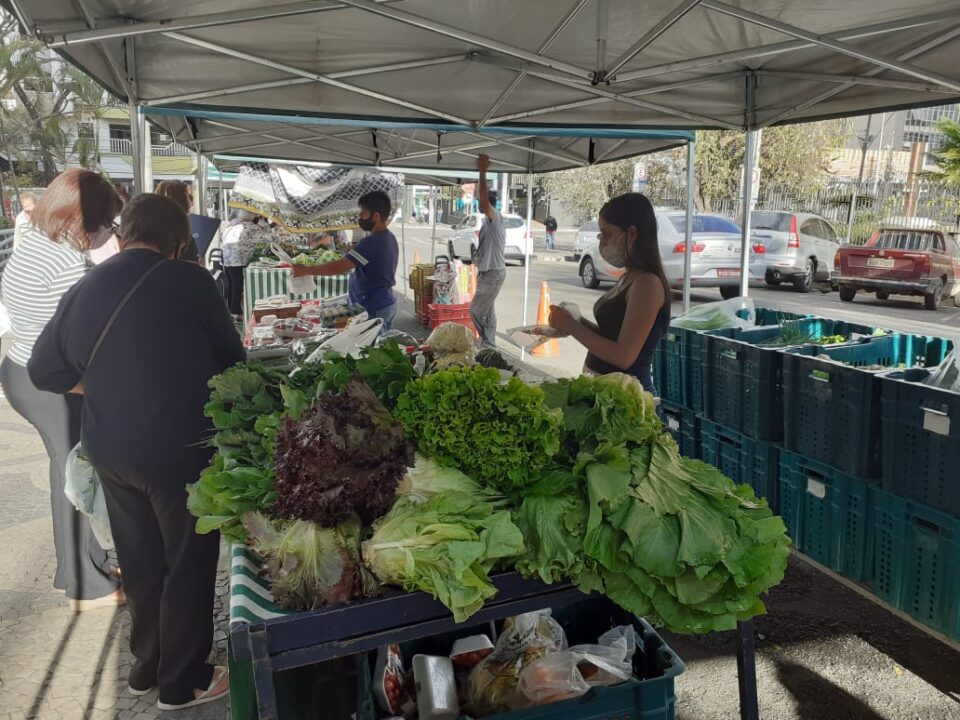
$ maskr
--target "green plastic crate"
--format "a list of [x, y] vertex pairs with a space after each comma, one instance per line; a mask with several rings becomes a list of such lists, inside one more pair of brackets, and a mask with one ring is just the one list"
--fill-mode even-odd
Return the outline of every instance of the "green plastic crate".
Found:
[[863, 480], [841, 472], [829, 466], [786, 451], [780, 451], [780, 513], [797, 550], [851, 579], [861, 581], [870, 579], [873, 571], [872, 553], [873, 529], [871, 523], [871, 486]]
[[922, 384], [931, 375], [928, 369], [915, 368], [885, 373], [879, 376], [882, 411], [881, 448], [883, 487], [885, 491], [917, 501], [937, 510], [960, 516], [960, 393]]
[[[634, 678], [615, 686], [594, 688], [578, 698], [517, 711], [485, 716], [485, 720], [673, 720], [675, 716], [675, 679], [686, 670], [684, 663], [666, 644], [649, 623], [626, 612], [605, 598], [585, 598], [584, 602], [555, 610], [552, 615], [564, 628], [570, 645], [595, 642], [602, 633], [615, 626], [632, 624], [638, 632], [640, 644], [634, 658]], [[447, 655], [454, 640], [472, 635], [490, 633], [490, 624], [474, 625], [465, 622], [464, 628], [456, 632], [402, 644], [401, 649], [407, 664], [416, 653]], [[371, 669], [377, 654], [371, 653], [365, 671], [360, 676], [357, 720], [375, 720], [380, 714], [372, 697]]]
[[883, 491], [874, 490], [875, 574], [873, 585], [875, 594], [925, 624], [960, 641], [960, 519]]
[[693, 411], [678, 406], [662, 403], [661, 408], [664, 426], [677, 443], [683, 456], [696, 459], [701, 458], [700, 435], [700, 417]]
[[661, 337], [655, 350], [652, 365], [652, 372], [656, 395], [662, 399], [665, 391], [666, 371], [666, 350], [665, 346], [666, 342], [665, 333]]
[[880, 372], [899, 365], [929, 367], [940, 363], [952, 347], [948, 340], [926, 336], [894, 334], [872, 338], [862, 343], [826, 347], [812, 346], [790, 349], [782, 354], [782, 370], [784, 421], [784, 446], [789, 450], [828, 464], [848, 474], [873, 478], [880, 478], [881, 419]]
[[739, 484], [746, 484], [751, 486], [758, 497], [766, 498], [773, 513], [779, 513], [779, 449], [775, 444], [751, 439], [733, 430], [719, 425], [702, 417], [700, 421], [701, 459], [718, 469]]

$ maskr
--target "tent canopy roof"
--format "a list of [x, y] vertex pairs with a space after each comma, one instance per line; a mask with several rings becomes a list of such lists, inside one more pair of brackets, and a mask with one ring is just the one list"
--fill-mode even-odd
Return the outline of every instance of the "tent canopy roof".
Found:
[[739, 128], [928, 104], [943, 104], [960, 98], [955, 60], [960, 50], [960, 2], [947, 0], [645, 0], [327, 0], [0, 0], [19, 14], [22, 23], [117, 94], [154, 106], [256, 110], [490, 127], [529, 122], [562, 127]]

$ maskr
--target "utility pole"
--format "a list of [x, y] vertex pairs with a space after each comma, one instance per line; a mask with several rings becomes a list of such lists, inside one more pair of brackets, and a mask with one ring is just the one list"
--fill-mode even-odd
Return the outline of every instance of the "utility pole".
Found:
[[867, 151], [872, 143], [875, 136], [870, 134], [872, 119], [872, 115], [869, 115], [863, 135], [858, 137], [861, 149], [861, 156], [858, 177], [852, 192], [850, 208], [848, 215], [848, 220], [846, 238], [846, 242], [850, 244], [858, 199], [859, 189], [863, 179]]

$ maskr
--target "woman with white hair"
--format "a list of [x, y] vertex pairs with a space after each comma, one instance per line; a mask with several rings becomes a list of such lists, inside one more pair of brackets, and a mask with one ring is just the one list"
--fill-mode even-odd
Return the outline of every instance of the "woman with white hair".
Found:
[[232, 315], [241, 315], [243, 311], [243, 296], [244, 268], [249, 264], [258, 244], [271, 242], [271, 232], [267, 223], [257, 214], [244, 210], [239, 210], [237, 220], [226, 229], [221, 244], [223, 266], [227, 279], [228, 305]]

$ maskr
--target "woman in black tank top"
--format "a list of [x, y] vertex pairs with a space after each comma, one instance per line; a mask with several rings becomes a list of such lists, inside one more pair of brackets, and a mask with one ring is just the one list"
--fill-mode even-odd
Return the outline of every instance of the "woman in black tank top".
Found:
[[623, 372], [637, 377], [646, 391], [656, 394], [652, 376], [652, 362], [655, 348], [669, 323], [670, 301], [670, 288], [664, 272], [658, 246], [657, 224], [653, 206], [642, 193], [626, 193], [607, 202], [599, 213], [600, 238], [598, 251], [605, 261], [626, 271], [617, 284], [597, 301], [594, 308], [596, 324], [575, 320], [568, 311], [556, 306], [551, 307], [550, 324], [556, 329], [575, 338], [589, 350], [584, 369], [599, 374]]

